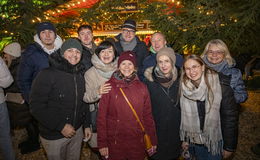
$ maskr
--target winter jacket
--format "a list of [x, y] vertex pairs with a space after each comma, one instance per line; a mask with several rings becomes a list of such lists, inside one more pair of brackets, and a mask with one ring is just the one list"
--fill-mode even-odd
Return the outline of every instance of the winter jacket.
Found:
[[76, 65], [72, 65], [60, 55], [59, 50], [50, 56], [50, 67], [42, 70], [36, 77], [32, 85], [32, 90], [30, 96], [30, 106], [32, 114], [39, 122], [39, 126], [40, 134], [43, 138], [51, 140], [56, 140], [64, 137], [61, 133], [62, 129], [64, 128], [65, 124], [70, 124], [76, 129], [83, 125], [88, 128], [90, 124], [89, 111], [88, 105], [84, 101], [83, 103], [83, 98], [85, 90], [85, 83], [83, 75], [84, 67], [81, 62]]
[[[150, 50], [149, 56], [148, 56], [144, 59], [141, 71], [141, 80], [143, 81], [145, 77], [144, 78], [144, 73], [147, 68], [154, 66], [157, 64], [156, 59], [156, 53], [152, 53]], [[181, 68], [183, 64], [184, 59], [183, 59], [182, 55], [181, 55], [177, 53], [175, 53], [176, 58], [176, 62], [175, 65], [178, 69], [182, 69]]]
[[[18, 86], [20, 89], [23, 97], [28, 104], [29, 100], [29, 95], [31, 90], [31, 86], [34, 79], [38, 73], [40, 71], [45, 68], [49, 67], [48, 59], [49, 55], [47, 52], [47, 50], [43, 45], [39, 39], [37, 35], [35, 37], [34, 36], [35, 42], [29, 45], [26, 49], [22, 54], [20, 63], [17, 74], [17, 82]], [[58, 35], [57, 36], [54, 43], [55, 47], [53, 51], [56, 49], [60, 48], [62, 41]]]
[[[242, 75], [240, 70], [237, 68], [235, 68], [235, 62], [233, 65], [229, 65], [226, 61], [222, 61], [221, 64], [216, 65], [212, 64], [208, 61], [206, 55], [203, 59], [205, 63], [216, 71], [221, 73], [227, 76], [230, 76], [231, 78], [230, 85], [234, 92], [234, 96], [236, 101], [236, 103], [242, 103], [246, 101], [248, 97], [248, 96], [244, 83], [242, 79]], [[221, 67], [218, 67], [222, 64], [225, 64]]]
[[9, 65], [9, 70], [14, 79], [14, 83], [7, 88], [5, 90], [6, 94], [7, 92], [16, 93], [20, 93], [20, 89], [18, 87], [17, 82], [17, 78], [16, 74], [17, 76], [17, 71], [19, 66], [20, 60], [20, 58], [15, 58], [17, 59], [13, 59], [10, 66]]
[[139, 153], [143, 151], [143, 156], [145, 156], [145, 148], [143, 140], [143, 136], [144, 134], [141, 128], [133, 114], [132, 111], [118, 88], [122, 88], [125, 94], [130, 102], [134, 108], [142, 123], [146, 131], [151, 138], [153, 146], [157, 144], [154, 122], [152, 115], [151, 109], [151, 105], [149, 93], [146, 87], [137, 77], [129, 83], [118, 79], [113, 75], [108, 82], [111, 84], [112, 88], [108, 94], [102, 95], [99, 105], [97, 123], [98, 143], [98, 147], [101, 148], [107, 147], [113, 151], [117, 149], [121, 151], [118, 156], [122, 154], [133, 153]]
[[[82, 63], [83, 63], [85, 67], [85, 71], [86, 71], [92, 67], [93, 66], [91, 62], [92, 55], [95, 54], [93, 53], [95, 52], [91, 51], [96, 49], [96, 47], [95, 43], [92, 44], [93, 48], [93, 49], [91, 50], [88, 48], [82, 44], [83, 51], [82, 52]], [[80, 42], [80, 43], [82, 42], [78, 39]]]
[[[230, 78], [222, 74], [219, 74], [220, 84], [221, 84], [222, 96], [220, 112], [221, 127], [223, 140], [223, 149], [232, 152], [234, 152], [237, 146], [238, 138], [238, 122], [239, 114], [238, 116], [239, 111], [238, 107], [235, 101], [233, 92], [231, 88], [230, 87]], [[197, 104], [199, 117], [200, 121], [200, 126], [202, 130], [204, 126], [205, 114], [205, 101], [202, 102], [198, 101]]]
[[[140, 40], [136, 35], [135, 37], [137, 41], [137, 44], [135, 48], [132, 51], [136, 54], [136, 58], [138, 70], [138, 74], [139, 78], [141, 75], [141, 71], [143, 63], [144, 60], [147, 55], [148, 57], [149, 52], [148, 52], [146, 44], [142, 41], [140, 41]], [[120, 34], [115, 37], [115, 45], [118, 55], [119, 55], [123, 52], [123, 48], [120, 43], [120, 38], [121, 34]]]
[[14, 80], [13, 79], [12, 75], [10, 73], [10, 71], [9, 71], [7, 66], [2, 58], [0, 56], [0, 104], [4, 102], [5, 102], [5, 97], [4, 93], [3, 88], [6, 88], [12, 84]]
[[161, 84], [155, 81], [153, 77], [152, 68], [149, 69], [152, 71], [147, 74], [144, 82], [147, 86], [150, 93], [151, 100], [152, 106], [152, 111], [155, 123], [158, 142], [157, 149], [157, 153], [151, 157], [155, 160], [165, 160], [176, 159], [180, 156], [181, 143], [179, 134], [181, 117], [180, 107], [178, 94], [179, 86], [179, 78], [177, 78], [170, 87], [167, 88], [162, 86]]

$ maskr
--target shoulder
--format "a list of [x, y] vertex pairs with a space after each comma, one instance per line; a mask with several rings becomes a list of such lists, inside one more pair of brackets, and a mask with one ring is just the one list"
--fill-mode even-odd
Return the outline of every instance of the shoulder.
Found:
[[29, 44], [25, 50], [22, 54], [22, 56], [29, 56], [34, 54], [32, 53], [38, 52], [42, 52], [43, 51], [40, 45], [35, 42], [36, 43]]

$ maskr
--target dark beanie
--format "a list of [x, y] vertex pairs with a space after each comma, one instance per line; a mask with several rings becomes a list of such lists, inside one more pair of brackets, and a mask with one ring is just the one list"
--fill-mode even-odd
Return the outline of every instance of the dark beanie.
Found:
[[41, 22], [43, 23], [39, 23], [37, 26], [37, 34], [40, 39], [40, 33], [45, 30], [50, 30], [54, 32], [56, 36], [56, 29], [52, 23], [48, 22]]
[[67, 40], [62, 44], [60, 51], [60, 53], [63, 57], [65, 51], [68, 49], [72, 48], [76, 48], [77, 49], [82, 53], [82, 51], [83, 49], [81, 44], [78, 40], [71, 38]]
[[125, 51], [124, 53], [123, 51], [119, 57], [118, 62], [118, 67], [119, 67], [121, 63], [125, 60], [127, 60], [131, 61], [134, 65], [136, 68], [136, 57], [134, 52], [130, 51]]
[[132, 29], [136, 31], [136, 22], [134, 20], [128, 19], [127, 19], [122, 26], [122, 28], [127, 28]]

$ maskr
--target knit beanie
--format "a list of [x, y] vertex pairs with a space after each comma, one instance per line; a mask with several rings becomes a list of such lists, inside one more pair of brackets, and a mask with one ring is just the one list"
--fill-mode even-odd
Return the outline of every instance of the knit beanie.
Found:
[[127, 60], [131, 61], [134, 65], [136, 68], [136, 57], [134, 52], [130, 51], [125, 51], [124, 53], [123, 51], [119, 57], [118, 62], [118, 67], [119, 67], [121, 63], [125, 60]]
[[127, 28], [132, 29], [136, 31], [136, 22], [134, 20], [128, 19], [127, 19], [122, 26], [122, 28]]
[[173, 49], [169, 47], [165, 47], [161, 49], [160, 49], [157, 54], [156, 57], [157, 63], [159, 61], [159, 57], [163, 55], [167, 56], [168, 57], [169, 57], [172, 62], [172, 65], [175, 66], [176, 60], [176, 58], [175, 53]]
[[71, 38], [67, 40], [62, 44], [60, 51], [60, 53], [63, 57], [65, 51], [68, 49], [73, 48], [75, 48], [79, 50], [81, 54], [83, 49], [81, 44], [78, 40]]
[[39, 23], [37, 27], [37, 34], [40, 39], [40, 33], [45, 30], [50, 30], [54, 32], [56, 36], [56, 29], [52, 23], [48, 22], [41, 22], [43, 23]]
[[14, 42], [12, 43], [11, 43], [6, 46], [5, 47], [3, 51], [5, 53], [11, 55], [15, 57], [20, 57], [21, 55], [21, 47], [19, 43], [15, 42]]

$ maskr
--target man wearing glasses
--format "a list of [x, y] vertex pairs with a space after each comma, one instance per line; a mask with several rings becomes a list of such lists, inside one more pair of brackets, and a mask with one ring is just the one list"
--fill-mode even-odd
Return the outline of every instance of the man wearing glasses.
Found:
[[144, 59], [148, 54], [148, 52], [147, 47], [144, 42], [139, 39], [136, 35], [136, 23], [134, 20], [128, 19], [127, 19], [122, 26], [122, 31], [120, 34], [115, 37], [115, 46], [117, 51], [119, 55], [123, 52], [126, 51], [132, 51], [136, 54], [137, 66], [139, 68], [138, 71], [138, 75], [140, 78], [141, 73], [140, 69], [142, 68], [142, 64]]

